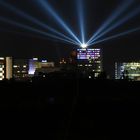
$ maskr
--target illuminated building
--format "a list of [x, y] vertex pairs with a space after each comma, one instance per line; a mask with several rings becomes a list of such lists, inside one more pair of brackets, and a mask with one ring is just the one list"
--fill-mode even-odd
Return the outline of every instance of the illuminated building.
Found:
[[4, 57], [0, 57], [0, 80], [3, 80], [5, 77], [5, 68], [6, 64], [5, 66], [6, 62], [5, 64], [5, 58]]
[[44, 71], [48, 70], [46, 71], [55, 71], [50, 68], [54, 68], [54, 62], [47, 62], [47, 60], [45, 59], [40, 59], [36, 58], [30, 59], [18, 59], [10, 57], [0, 57], [0, 80], [6, 79], [10, 79], [13, 78], [17, 80], [24, 80], [28, 79], [32, 76], [34, 76], [36, 70]]
[[28, 59], [13, 59], [13, 76], [15, 79], [19, 79], [20, 80], [25, 78], [28, 77], [28, 72], [29, 68]]
[[54, 68], [55, 65], [54, 62], [49, 62], [45, 59], [33, 58], [34, 59], [30, 59], [29, 62], [29, 69], [28, 74], [31, 76], [35, 76], [33, 75], [37, 72], [36, 71], [38, 72], [39, 71], [45, 71], [51, 69], [49, 68]]
[[140, 80], [140, 62], [129, 62], [125, 63], [115, 63], [115, 79], [125, 79], [126, 78], [136, 81]]
[[12, 77], [12, 58], [10, 57], [0, 57], [0, 80], [7, 79], [11, 79]]
[[101, 73], [102, 69], [102, 60], [101, 49], [97, 48], [93, 49], [77, 49], [77, 56], [78, 64], [78, 68], [85, 73], [90, 73], [94, 74], [94, 77], [99, 77], [97, 76]]
[[35, 71], [39, 66], [38, 65], [38, 58], [32, 58], [34, 59], [30, 59], [29, 62], [29, 69], [28, 74], [30, 75], [34, 75]]
[[13, 61], [12, 57], [6, 57], [6, 79], [11, 79], [13, 76], [13, 70], [12, 65], [13, 67]]

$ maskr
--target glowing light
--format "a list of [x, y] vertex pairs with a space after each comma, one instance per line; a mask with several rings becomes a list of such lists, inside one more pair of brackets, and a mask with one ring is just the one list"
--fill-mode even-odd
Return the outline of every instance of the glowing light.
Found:
[[47, 60], [43, 60], [40, 62], [44, 63], [47, 63]]
[[43, 10], [47, 11], [48, 14], [48, 11], [59, 24], [62, 28], [66, 30], [77, 42], [77, 43], [81, 43], [81, 42], [78, 38], [68, 26], [64, 21], [56, 12], [47, 1], [43, 0], [40, 0], [36, 2], [40, 2], [38, 3], [42, 5], [41, 6], [45, 9]]
[[38, 58], [33, 58], [34, 61], [38, 61]]
[[80, 30], [82, 43], [86, 42], [85, 41], [85, 21], [84, 16], [84, 12], [83, 8], [84, 10], [83, 4], [83, 0], [77, 0], [77, 8], [78, 12], [79, 22]]
[[[86, 19], [84, 19], [85, 15], [83, 5], [84, 7], [83, 0], [77, 0], [77, 6], [78, 18], [80, 33], [80, 37], [79, 37], [74, 33], [72, 29], [55, 10], [49, 3], [48, 0], [39, 0], [37, 1], [40, 8], [41, 5], [41, 9], [45, 10], [45, 15], [48, 14], [52, 16], [52, 17], [59, 25], [63, 30], [66, 34], [66, 35], [60, 32], [52, 27], [49, 26], [45, 23], [23, 11], [3, 1], [0, 1], [0, 5], [15, 13], [17, 15], [23, 18], [27, 21], [31, 23], [35, 23], [37, 26], [37, 28], [34, 28], [28, 25], [27, 23], [25, 24], [17, 22], [1, 16], [0, 21], [7, 23], [22, 29], [26, 29], [28, 31], [37, 33], [42, 38], [46, 38], [47, 37], [61, 41], [80, 46], [81, 48], [85, 49], [89, 46], [106, 41], [123, 36], [131, 33], [140, 30], [140, 28], [137, 28], [126, 31], [109, 37], [101, 38], [102, 37], [108, 33], [126, 22], [131, 19], [135, 16], [140, 12], [140, 7], [135, 7], [132, 12], [129, 12], [126, 16], [125, 11], [130, 7], [133, 2], [133, 0], [124, 0], [115, 10], [96, 32], [92, 35], [90, 39], [86, 42], [85, 34], [86, 32], [85, 27], [85, 23]], [[118, 18], [124, 16], [121, 14], [125, 14], [124, 18]]]
[[138, 5], [138, 8], [137, 8], [132, 12], [125, 17], [121, 19], [120, 20], [120, 21], [114, 24], [114, 25], [107, 29], [99, 35], [92, 40], [91, 43], [95, 41], [109, 32], [121, 25], [127, 21], [134, 17], [138, 14], [139, 14], [140, 10], [140, 8]]
[[140, 31], [140, 27], [139, 27], [132, 29], [118, 34], [108, 37], [107, 37], [98, 41], [94, 42], [88, 46], [98, 44], [103, 42], [117, 38], [127, 35], [134, 32]]
[[9, 4], [2, 1], [0, 1], [0, 4], [3, 6], [7, 8], [18, 15], [21, 16], [26, 19], [34, 23], [35, 23], [41, 27], [42, 27], [60, 36], [61, 37], [62, 37], [67, 40], [72, 42], [77, 45], [76, 41], [75, 41], [63, 34], [53, 28], [49, 26], [44, 23], [43, 23], [39, 20], [31, 16], [15, 7]]
[[83, 49], [88, 47], [88, 45], [84, 43], [85, 44], [81, 44], [81, 46]]
[[25, 29], [29, 31], [31, 31], [39, 34], [42, 35], [56, 39], [62, 41], [76, 45], [78, 45], [74, 43], [65, 39], [54, 35], [49, 33], [44, 32], [34, 28], [30, 27], [30, 26], [19, 23], [12, 20], [7, 19], [3, 17], [0, 17], [0, 21], [10, 24], [14, 26], [21, 27], [19, 28]]
[[[121, 5], [120, 3], [118, 8], [117, 6], [117, 10], [116, 8], [114, 13], [113, 11], [113, 13], [103, 24], [93, 35], [89, 40], [87, 43], [91, 43], [93, 39], [99, 35], [101, 34], [99, 33], [101, 33], [107, 28], [108, 30], [108, 26], [122, 14], [128, 7], [132, 4], [133, 0], [129, 0], [131, 1], [126, 1], [128, 2], [124, 1], [122, 5], [122, 2]], [[120, 5], [122, 6], [120, 8]]]

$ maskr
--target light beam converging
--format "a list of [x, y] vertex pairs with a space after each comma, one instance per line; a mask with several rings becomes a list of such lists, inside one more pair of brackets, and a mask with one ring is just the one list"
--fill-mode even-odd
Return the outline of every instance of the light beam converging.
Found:
[[[137, 16], [140, 12], [140, 6], [136, 7], [131, 11], [129, 9], [129, 13], [127, 15], [126, 13], [128, 10], [128, 8], [133, 8], [131, 7], [134, 3], [134, 0], [123, 0], [119, 6], [114, 11], [101, 26], [97, 30], [88, 40], [88, 42], [86, 39], [87, 35], [86, 26], [87, 26], [85, 22], [86, 21], [85, 10], [85, 5], [84, 0], [76, 0], [77, 18], [79, 28], [80, 32], [80, 36], [75, 33], [72, 29], [65, 21], [57, 12], [48, 1], [49, 0], [35, 0], [37, 1], [33, 1], [43, 12], [45, 16], [51, 16], [58, 25], [64, 32], [64, 33], [59, 31], [56, 27], [54, 28], [50, 26], [36, 17], [34, 17], [12, 5], [12, 4], [4, 2], [5, 1], [0, 1], [0, 5], [7, 9], [7, 10], [24, 19], [25, 23], [21, 23], [5, 17], [3, 16], [0, 17], [0, 21], [22, 29], [26, 29], [28, 31], [38, 34], [42, 37], [47, 37], [72, 44], [78, 46], [82, 48], [87, 48], [87, 47], [113, 39], [124, 36], [137, 31], [140, 31], [140, 28], [131, 29], [127, 31], [108, 37], [105, 37], [107, 34], [119, 27], [131, 19], [132, 19]], [[36, 28], [30, 27], [35, 24], [36, 26], [37, 24]], [[31, 23], [29, 26], [26, 22], [27, 21]]]
[[[108, 26], [110, 26], [110, 24], [114, 22], [121, 14], [127, 10], [127, 8], [129, 8], [133, 2], [133, 0], [129, 0], [129, 1], [124, 0], [122, 4], [121, 2], [119, 5], [119, 8], [118, 6], [116, 10], [115, 8], [115, 12], [114, 10], [113, 15], [112, 13], [110, 17], [109, 15], [109, 17], [103, 24], [93, 35], [89, 40], [87, 43], [88, 44], [90, 44], [93, 40], [95, 38], [99, 35], [106, 29], [108, 29]], [[121, 4], [121, 8], [120, 6]]]
[[91, 44], [95, 41], [99, 39], [101, 37], [105, 35], [114, 29], [115, 29], [119, 26], [123, 24], [129, 20], [134, 17], [138, 14], [139, 14], [140, 10], [140, 6], [137, 7], [139, 8], [137, 8], [132, 12], [125, 17], [123, 18], [118, 22], [113, 25], [109, 28], [107, 29], [99, 35], [97, 36], [91, 41], [90, 41], [89, 45], [91, 42]]
[[108, 37], [107, 37], [101, 40], [94, 42], [91, 44], [89, 45], [93, 45], [97, 44], [110, 40], [118, 38], [129, 34], [132, 33], [139, 31], [140, 31], [140, 27], [139, 27], [132, 29], [118, 34]]
[[51, 6], [48, 2], [49, 1], [41, 0], [36, 1], [38, 2], [45, 11], [45, 12], [49, 12], [53, 17], [59, 24], [62, 28], [66, 30], [78, 43], [82, 44], [80, 40], [78, 38], [68, 26], [64, 21], [56, 12]]
[[70, 38], [54, 29], [53, 28], [48, 26], [44, 23], [43, 23], [37, 19], [31, 16], [20, 10], [9, 4], [2, 1], [0, 1], [0, 5], [1, 5], [16, 13], [18, 15], [34, 23], [35, 23], [40, 26], [43, 27], [43, 28], [48, 30], [52, 32], [57, 35], [60, 35], [57, 37], [61, 38], [61, 41], [64, 37], [64, 39], [73, 43], [77, 45], [77, 42], [76, 42]]
[[78, 13], [79, 21], [80, 30], [82, 43], [81, 46], [86, 46], [82, 44], [85, 44], [85, 20], [84, 16], [85, 18], [84, 14], [84, 10], [82, 9], [84, 9], [83, 4], [83, 0], [77, 0], [77, 9]]
[[37, 33], [41, 35], [43, 35], [47, 37], [49, 37], [63, 41], [68, 43], [75, 44], [73, 42], [69, 41], [54, 35], [44, 32], [34, 28], [27, 25], [22, 24], [11, 20], [7, 19], [3, 17], [0, 17], [0, 21], [10, 24], [14, 26], [19, 27], [22, 29], [27, 29], [25, 30], [31, 31]]

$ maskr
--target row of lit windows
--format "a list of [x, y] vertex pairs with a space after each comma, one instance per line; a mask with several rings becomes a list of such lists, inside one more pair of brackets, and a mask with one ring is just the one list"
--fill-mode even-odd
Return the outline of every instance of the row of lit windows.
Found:
[[130, 66], [140, 66], [140, 63], [133, 62], [131, 63], [123, 63], [123, 65]]
[[128, 76], [132, 76], [132, 77], [136, 76], [140, 76], [140, 74], [128, 74]]
[[84, 54], [79, 54], [76, 56], [87, 57], [96, 57], [96, 56], [100, 57], [100, 55], [96, 55], [92, 54], [93, 55], [86, 54], [88, 55]]
[[[22, 66], [16, 65], [14, 65], [13, 68], [18, 68]], [[21, 67], [25, 68], [28, 66], [24, 65]]]
[[100, 49], [77, 49], [77, 51], [100, 51]]
[[17, 73], [27, 73], [27, 71], [17, 71]]
[[78, 53], [77, 56], [94, 56], [101, 55], [98, 53], [90, 53], [92, 54], [88, 53]]
[[[81, 59], [90, 59], [91, 57], [84, 56], [79, 56], [76, 58]], [[96, 57], [92, 57], [93, 58], [91, 59], [96, 59], [100, 57], [97, 56]]]
[[78, 54], [100, 54], [100, 52], [78, 52]]

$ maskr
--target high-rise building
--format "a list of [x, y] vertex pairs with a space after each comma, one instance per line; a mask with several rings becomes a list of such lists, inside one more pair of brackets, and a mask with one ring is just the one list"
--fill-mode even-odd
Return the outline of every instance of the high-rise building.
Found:
[[6, 57], [6, 79], [11, 79], [13, 76], [13, 68], [12, 70], [13, 61], [12, 57]]
[[5, 77], [5, 58], [4, 57], [0, 57], [0, 80], [3, 80]]
[[127, 79], [125, 78], [130, 79], [135, 81], [140, 80], [140, 62], [126, 62], [122, 63], [115, 63], [115, 79]]
[[7, 79], [11, 79], [12, 77], [12, 57], [0, 57], [0, 80]]
[[94, 77], [99, 77], [97, 76], [101, 73], [102, 69], [102, 56], [101, 49], [97, 48], [93, 49], [77, 49], [77, 56], [78, 64], [77, 64], [80, 70], [84, 72], [85, 73], [90, 73], [94, 74]]

